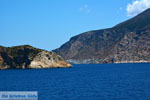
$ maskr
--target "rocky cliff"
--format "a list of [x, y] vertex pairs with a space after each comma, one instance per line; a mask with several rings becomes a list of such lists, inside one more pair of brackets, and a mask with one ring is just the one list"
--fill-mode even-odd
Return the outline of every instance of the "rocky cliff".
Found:
[[4, 69], [17, 68], [45, 68], [62, 67], [71, 67], [71, 64], [70, 64], [65, 61], [58, 55], [57, 55], [53, 52], [49, 52], [44, 50], [38, 49], [28, 45], [24, 45], [22, 46], [10, 47], [6, 47], [0, 46], [0, 69]]
[[117, 25], [111, 28], [99, 30], [89, 31], [78, 35], [71, 38], [68, 42], [64, 44], [59, 48], [53, 51], [60, 55], [67, 60], [72, 63], [117, 63], [136, 62], [150, 62], [150, 9], [147, 9], [147, 10], [138, 15], [131, 19]]

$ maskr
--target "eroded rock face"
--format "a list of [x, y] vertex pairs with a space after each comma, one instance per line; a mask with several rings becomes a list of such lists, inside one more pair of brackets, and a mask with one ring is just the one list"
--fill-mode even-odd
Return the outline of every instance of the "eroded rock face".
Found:
[[69, 64], [63, 60], [60, 56], [55, 54], [56, 53], [45, 51], [43, 51], [39, 53], [34, 57], [29, 66], [31, 68], [43, 68], [58, 67], [66, 67], [64, 66], [68, 67], [71, 67], [71, 64]]
[[141, 30], [143, 31], [139, 34], [135, 33], [136, 32], [131, 32], [125, 35], [124, 38], [122, 38], [120, 42], [116, 44], [113, 50], [114, 51], [113, 56], [114, 61], [115, 63], [134, 62], [150, 62], [150, 26], [149, 29], [147, 27], [146, 30]]
[[61, 67], [71, 67], [71, 64], [68, 63], [64, 60], [60, 56], [55, 54], [56, 53], [46, 51], [44, 50], [38, 49], [28, 45], [23, 45], [25, 46], [8, 47], [4, 47], [0, 46], [0, 69], [4, 69], [21, 68], [23, 69], [28, 68], [44, 68]]

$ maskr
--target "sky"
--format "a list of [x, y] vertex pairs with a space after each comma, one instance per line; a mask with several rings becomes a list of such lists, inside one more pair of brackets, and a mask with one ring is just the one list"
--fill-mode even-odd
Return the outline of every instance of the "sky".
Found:
[[23, 45], [28, 44], [38, 48], [44, 49], [49, 51], [58, 48], [63, 44], [68, 41], [71, 37], [87, 31], [101, 29], [108, 28], [112, 27], [117, 24], [131, 18], [141, 12], [150, 7], [150, 0], [0, 0], [0, 45], [9, 47], [12, 46]]

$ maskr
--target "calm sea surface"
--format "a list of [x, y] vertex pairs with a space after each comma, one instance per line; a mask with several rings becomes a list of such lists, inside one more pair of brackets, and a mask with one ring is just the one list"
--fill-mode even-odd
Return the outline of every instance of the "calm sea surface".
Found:
[[25, 69], [13, 70], [0, 70], [0, 91], [38, 91], [39, 100], [150, 100], [150, 64], [106, 64], [84, 65], [80, 64], [82, 65], [74, 65], [73, 68], [64, 68], [42, 69]]

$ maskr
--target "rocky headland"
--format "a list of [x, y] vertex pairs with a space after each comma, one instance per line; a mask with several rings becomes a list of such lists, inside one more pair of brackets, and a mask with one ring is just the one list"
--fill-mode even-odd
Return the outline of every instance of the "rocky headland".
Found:
[[33, 68], [37, 69], [38, 68], [50, 68], [67, 67], [71, 67], [71, 64], [67, 63], [63, 58], [56, 54], [57, 53], [47, 51], [32, 47], [33, 46], [27, 45], [22, 45], [24, 46], [7, 47], [0, 46], [0, 69], [18, 69]]

